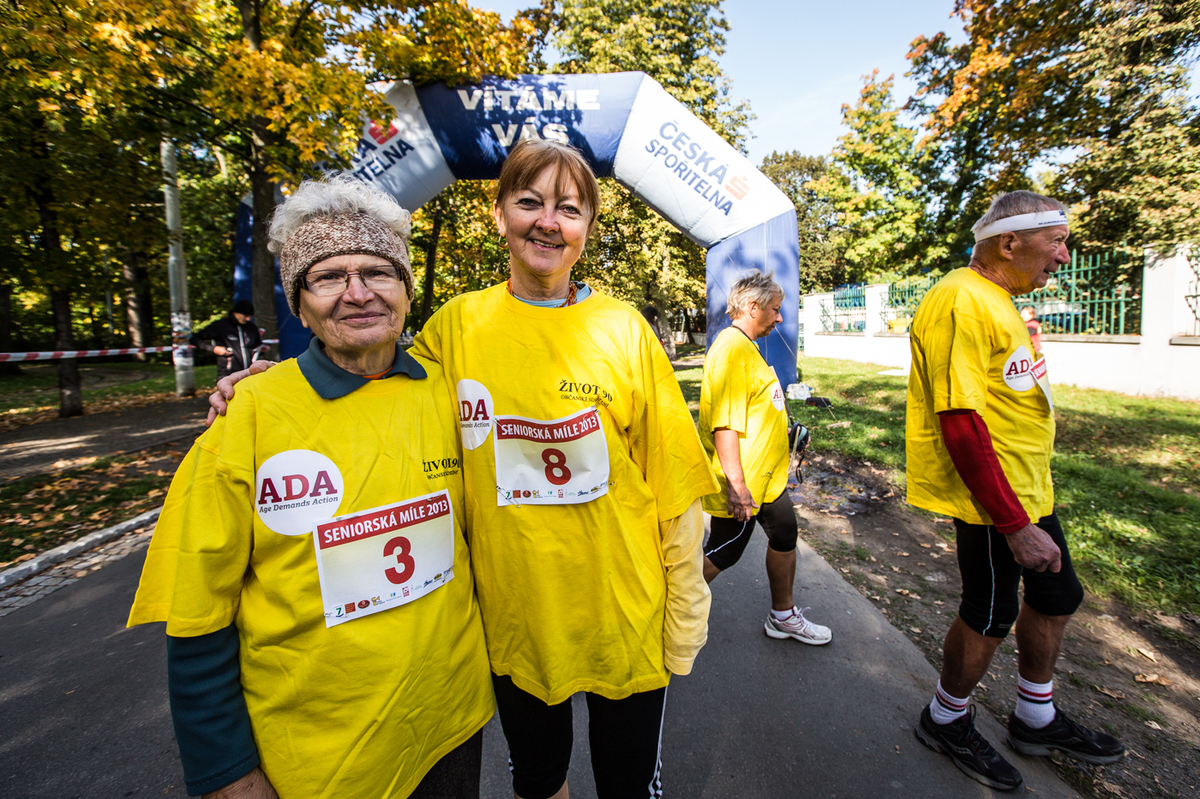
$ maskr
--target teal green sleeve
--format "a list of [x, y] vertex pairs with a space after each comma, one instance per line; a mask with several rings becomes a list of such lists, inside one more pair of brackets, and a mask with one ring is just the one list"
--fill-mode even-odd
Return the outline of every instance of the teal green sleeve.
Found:
[[172, 717], [188, 794], [194, 796], [217, 790], [242, 777], [260, 764], [240, 680], [239, 640], [236, 628], [231, 625], [218, 631], [194, 637], [167, 637], [168, 685]]

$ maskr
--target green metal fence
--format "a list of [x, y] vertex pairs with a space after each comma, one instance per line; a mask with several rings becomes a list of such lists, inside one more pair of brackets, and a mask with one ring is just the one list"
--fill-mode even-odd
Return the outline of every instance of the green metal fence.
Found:
[[884, 332], [899, 333], [907, 332], [917, 306], [925, 294], [940, 277], [935, 275], [909, 277], [890, 284], [881, 310], [882, 322], [880, 329]]
[[1041, 321], [1043, 334], [1140, 335], [1142, 264], [1133, 264], [1128, 257], [1117, 253], [1084, 253], [1074, 251], [1069, 264], [1061, 267], [1045, 288], [1013, 299], [1018, 309], [1032, 307]]
[[[1142, 265], [1118, 253], [1084, 253], [1077, 251], [1072, 253], [1070, 263], [1061, 267], [1046, 288], [1013, 299], [1017, 308], [1033, 307], [1042, 324], [1042, 334], [1140, 335]], [[889, 284], [883, 305], [881, 330], [885, 332], [907, 332], [916, 308], [925, 294], [940, 277], [918, 275]], [[1195, 312], [1200, 327], [1200, 294], [1190, 297], [1188, 301]], [[1200, 251], [1191, 260], [1200, 282]]]
[[865, 284], [850, 284], [837, 287], [834, 291], [834, 301], [832, 306], [823, 303], [821, 309], [822, 327], [825, 332], [865, 332], [866, 322]]

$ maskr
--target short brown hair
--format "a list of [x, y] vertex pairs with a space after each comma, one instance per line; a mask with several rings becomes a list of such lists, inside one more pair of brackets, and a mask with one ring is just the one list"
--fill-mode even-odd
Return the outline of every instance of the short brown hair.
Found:
[[564, 189], [564, 181], [569, 178], [578, 189], [588, 222], [589, 236], [594, 226], [599, 212], [599, 191], [597, 179], [582, 153], [574, 147], [554, 141], [542, 139], [527, 139], [519, 142], [511, 149], [502, 167], [495, 204], [501, 207], [505, 200], [514, 193], [530, 186], [547, 167], [554, 167], [556, 172], [556, 190], [561, 194]]

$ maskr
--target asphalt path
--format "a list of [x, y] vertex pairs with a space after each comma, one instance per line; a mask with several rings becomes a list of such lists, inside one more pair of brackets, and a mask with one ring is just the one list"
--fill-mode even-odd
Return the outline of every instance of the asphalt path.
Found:
[[[762, 630], [769, 598], [764, 569], [765, 537], [757, 534], [741, 563], [716, 579], [709, 637], [691, 676], [674, 679], [669, 689], [662, 759], [665, 796], [677, 799], [780, 799], [784, 797], [929, 797], [954, 799], [995, 794], [961, 774], [947, 758], [924, 749], [913, 737], [912, 726], [936, 684], [936, 674], [916, 647], [816, 554], [802, 543], [797, 583], [799, 601], [813, 607], [808, 616], [833, 628], [833, 643], [819, 648], [766, 638]], [[10, 799], [185, 796], [169, 715], [163, 625], [124, 626], [144, 557], [141, 551], [0, 619], [0, 796]], [[1003, 743], [1002, 727], [982, 711], [977, 722], [993, 743], [1021, 770], [1037, 797], [1078, 797], [1041, 761], [1014, 754]], [[512, 796], [506, 766], [507, 752], [495, 718], [484, 732], [483, 799], [507, 799]], [[574, 756], [569, 779], [573, 799], [595, 799], [587, 754], [586, 709], [576, 696]]]

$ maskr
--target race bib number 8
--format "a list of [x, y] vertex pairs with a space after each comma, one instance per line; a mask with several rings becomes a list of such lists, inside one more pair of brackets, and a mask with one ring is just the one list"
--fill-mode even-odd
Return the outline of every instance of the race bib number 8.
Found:
[[608, 453], [605, 436], [598, 411], [593, 407], [557, 420], [546, 421], [514, 416], [497, 416], [495, 420], [495, 451], [498, 505], [547, 504], [576, 504], [588, 502], [607, 493], [609, 473]]
[[453, 513], [447, 492], [443, 491], [397, 503], [337, 517], [318, 525], [314, 537], [325, 619], [328, 627], [403, 605], [428, 594], [453, 579], [454, 543]]

